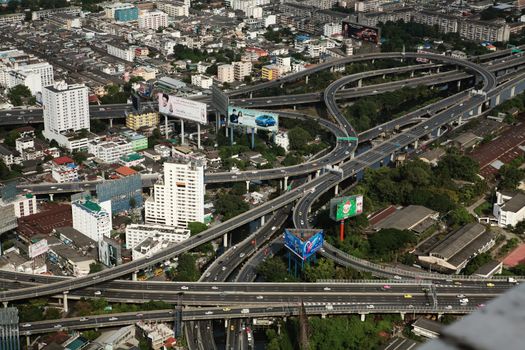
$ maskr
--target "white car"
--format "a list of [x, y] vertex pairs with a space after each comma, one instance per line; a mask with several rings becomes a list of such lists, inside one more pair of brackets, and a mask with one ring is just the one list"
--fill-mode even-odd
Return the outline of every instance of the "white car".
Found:
[[27, 324], [22, 325], [22, 327], [29, 327], [32, 325], [29, 323], [25, 323]]
[[187, 290], [190, 288], [186, 286], [181, 286], [181, 289], [183, 290]]
[[218, 287], [216, 286], [212, 286], [211, 289], [214, 290], [218, 290]]
[[331, 288], [327, 287], [324, 287], [324, 290], [327, 291], [331, 291]]
[[207, 315], [212, 315], [213, 313], [213, 311], [208, 311], [204, 313]]
[[63, 326], [60, 324], [58, 324], [53, 327], [55, 328], [60, 328]]
[[83, 322], [88, 320], [88, 318], [84, 317], [83, 317], [79, 319], [81, 320], [79, 321]]
[[462, 299], [466, 297], [464, 294], [458, 294], [457, 297], [458, 298]]
[[259, 295], [255, 298], [259, 300], [263, 299], [263, 296], [262, 295]]
[[239, 257], [242, 258], [246, 255], [245, 254], [243, 251], [242, 253], [240, 253]]
[[101, 295], [101, 291], [96, 291], [95, 290], [94, 295], [98, 296]]
[[108, 319], [110, 320], [108, 321], [115, 321], [119, 319], [116, 317], [112, 317]]
[[220, 269], [223, 271], [227, 270], [226, 269], [226, 266], [224, 266]]
[[273, 231], [276, 230], [276, 226], [274, 226], [270, 229]]
[[371, 305], [367, 305], [367, 309], [373, 309], [376, 307], [374, 305], [370, 304]]

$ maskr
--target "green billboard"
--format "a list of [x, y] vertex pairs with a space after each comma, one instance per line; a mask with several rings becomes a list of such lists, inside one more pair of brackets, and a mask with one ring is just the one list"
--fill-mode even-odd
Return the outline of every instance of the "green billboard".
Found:
[[341, 221], [354, 216], [361, 214], [363, 211], [363, 195], [355, 195], [353, 196], [348, 196], [344, 197], [334, 198], [330, 201], [330, 216], [333, 220], [337, 221]]

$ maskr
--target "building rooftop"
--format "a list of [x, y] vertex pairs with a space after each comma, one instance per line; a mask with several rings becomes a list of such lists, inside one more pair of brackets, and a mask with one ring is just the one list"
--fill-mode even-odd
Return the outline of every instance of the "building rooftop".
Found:
[[423, 317], [419, 317], [412, 325], [414, 327], [418, 327], [429, 331], [438, 334], [440, 334], [442, 327], [443, 329], [443, 324]]
[[473, 274], [476, 275], [483, 275], [483, 276], [491, 274], [491, 273], [502, 265], [502, 262], [494, 260], [493, 260], [479, 267]]
[[49, 249], [56, 253], [59, 256], [65, 259], [69, 260], [73, 262], [81, 262], [85, 261], [94, 260], [94, 257], [90, 254], [85, 254], [65, 244], [55, 245], [50, 247]]
[[449, 233], [444, 239], [431, 249], [430, 254], [440, 256], [447, 260], [451, 258], [469, 244], [481, 236], [486, 230], [485, 226], [478, 223], [470, 223], [453, 232]]
[[525, 194], [521, 192], [518, 192], [518, 193], [505, 203], [503, 204], [502, 209], [502, 210], [511, 212], [515, 213], [519, 211], [524, 207], [525, 207]]
[[410, 205], [402, 209], [394, 212], [383, 220], [374, 225], [374, 229], [378, 230], [388, 228], [392, 228], [400, 230], [407, 230], [411, 229], [428, 218], [437, 214], [437, 212], [423, 206], [415, 205]]
[[60, 237], [66, 239], [66, 244], [70, 241], [72, 245], [81, 248], [95, 246], [96, 242], [72, 227], [61, 227], [54, 230]]
[[133, 175], [137, 173], [138, 172], [133, 169], [125, 166], [123, 166], [116, 168], [114, 171], [120, 175], [124, 176], [128, 176]]

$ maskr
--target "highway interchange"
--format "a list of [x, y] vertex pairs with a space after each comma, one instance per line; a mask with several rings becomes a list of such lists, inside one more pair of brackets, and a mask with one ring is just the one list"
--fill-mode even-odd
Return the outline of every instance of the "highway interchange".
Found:
[[[497, 77], [487, 69], [467, 61], [458, 62], [433, 55], [406, 53], [383, 54], [388, 58], [407, 58], [424, 57], [434, 60], [461, 65], [482, 78], [483, 84], [482, 93], [474, 95], [469, 92], [461, 92], [448, 98], [446, 102], [441, 101], [405, 119], [406, 125], [426, 114], [426, 119], [368, 151], [351, 158], [357, 145], [339, 142], [329, 155], [328, 161], [313, 170], [311, 166], [301, 172], [294, 169], [274, 169], [280, 173], [273, 178], [288, 176], [297, 176], [324, 168], [328, 170], [307, 182], [294, 188], [275, 199], [227, 221], [147, 259], [139, 260], [88, 276], [74, 279], [50, 277], [47, 281], [36, 280], [25, 282], [23, 274], [15, 274], [15, 282], [11, 279], [8, 289], [0, 294], [2, 301], [11, 301], [68, 292], [71, 297], [85, 295], [100, 289], [109, 300], [120, 298], [138, 302], [151, 299], [177, 302], [180, 298], [181, 291], [177, 290], [177, 286], [189, 288], [182, 291], [185, 305], [252, 305], [265, 304], [263, 308], [251, 308], [249, 317], [254, 317], [256, 309], [263, 315], [271, 316], [272, 312], [282, 315], [297, 309], [297, 305], [302, 301], [314, 313], [331, 313], [323, 305], [329, 303], [347, 308], [354, 308], [356, 312], [375, 312], [391, 308], [397, 312], [405, 312], [410, 309], [428, 307], [429, 299], [419, 283], [391, 284], [391, 288], [386, 291], [380, 289], [382, 283], [333, 284], [295, 284], [221, 283], [229, 276], [222, 276], [219, 262], [211, 266], [209, 277], [218, 279], [210, 283], [190, 283], [184, 284], [123, 281], [110, 281], [165, 260], [222, 236], [226, 233], [264, 215], [271, 216], [271, 220], [276, 220], [282, 208], [299, 200], [295, 206], [293, 219], [296, 227], [306, 227], [308, 223], [308, 213], [313, 202], [341, 181], [354, 176], [365, 168], [377, 163], [441, 127], [457, 120], [459, 116], [477, 115], [473, 111], [504, 90], [518, 85], [524, 79], [523, 75], [515, 76], [496, 89]], [[457, 292], [469, 293], [474, 303], [481, 304], [511, 286], [505, 282], [495, 283], [494, 289], [488, 289], [484, 281], [462, 282], [462, 285], [452, 284], [434, 285], [440, 302], [438, 309], [443, 312], [466, 312], [467, 308], [461, 309], [457, 303]], [[321, 124], [336, 135], [358, 136], [340, 112], [335, 101], [340, 89], [359, 78], [355, 75], [337, 80], [324, 91], [323, 98], [330, 114], [338, 122], [339, 128], [320, 119]], [[184, 311], [186, 321], [202, 319], [241, 317], [239, 310], [203, 309]], [[345, 59], [317, 66], [311, 71], [286, 77], [277, 82], [270, 82], [257, 85], [264, 88], [294, 80], [335, 65], [362, 60], [379, 59], [382, 54], [360, 56], [351, 60]], [[244, 260], [230, 257], [246, 251], [229, 248], [224, 257], [224, 262], [235, 261], [231, 272]], [[51, 325], [55, 331], [57, 322], [28, 327], [28, 332], [49, 331]], [[254, 274], [249, 264], [240, 270], [247, 281], [253, 278]], [[325, 246], [325, 255], [338, 259], [343, 255]], [[170, 311], [158, 312], [147, 319], [161, 319], [168, 316]], [[87, 322], [76, 319], [69, 325], [59, 325], [72, 328], [80, 327]], [[92, 320], [102, 325], [110, 322], [108, 318], [97, 316]], [[124, 315], [123, 320], [127, 322], [141, 318], [136, 315]], [[421, 274], [427, 277], [441, 279], [445, 281], [448, 277], [431, 274]], [[275, 238], [272, 242], [273, 252], [281, 246]], [[273, 237], [266, 224], [265, 241]], [[258, 179], [247, 174], [247, 178], [236, 178], [235, 181]], [[242, 93], [255, 91], [254, 87], [247, 87]], [[252, 259], [263, 259], [259, 251]], [[332, 164], [340, 164], [339, 168], [329, 170]], [[7, 283], [5, 274], [0, 272], [0, 278]], [[409, 305], [405, 297], [408, 292], [411, 296]], [[52, 281], [57, 281], [46, 285], [34, 285]], [[388, 127], [393, 128], [395, 121], [389, 122]], [[379, 134], [382, 129], [376, 128], [373, 133]], [[286, 218], [288, 212], [283, 210], [281, 215]], [[383, 275], [392, 276], [392, 271], [388, 271]], [[244, 244], [242, 249], [254, 249]], [[163, 285], [167, 285], [170, 291], [163, 290]], [[516, 65], [523, 63], [518, 57]], [[240, 95], [237, 90], [230, 95]], [[316, 305], [320, 297], [322, 305]], [[271, 226], [270, 231], [277, 230]]]

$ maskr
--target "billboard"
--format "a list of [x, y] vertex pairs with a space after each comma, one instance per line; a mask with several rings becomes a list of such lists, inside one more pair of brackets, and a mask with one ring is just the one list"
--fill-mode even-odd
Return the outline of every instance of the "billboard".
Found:
[[351, 217], [361, 214], [363, 211], [363, 195], [355, 195], [346, 197], [334, 198], [330, 201], [330, 216], [333, 220], [340, 221], [344, 220]]
[[190, 100], [163, 93], [159, 93], [158, 96], [159, 112], [165, 115], [171, 116], [188, 120], [197, 122], [201, 124], [207, 124], [207, 107], [205, 103]]
[[212, 85], [211, 89], [212, 93], [212, 105], [216, 110], [217, 111], [224, 116], [228, 115], [229, 97], [221, 90], [215, 85]]
[[41, 239], [41, 240], [37, 242], [30, 245], [29, 244], [28, 251], [29, 257], [32, 258], [36, 257], [47, 252], [48, 250], [48, 243], [46, 239]]
[[342, 21], [342, 33], [343, 37], [372, 42], [378, 44], [380, 39], [380, 35], [379, 28], [372, 27], [366, 26], [359, 24], [346, 21]]
[[285, 245], [290, 251], [296, 255], [302, 260], [306, 259], [317, 252], [322, 246], [324, 242], [324, 234], [323, 230], [317, 229], [285, 229], [284, 238]]
[[273, 113], [254, 110], [242, 108], [232, 106], [228, 106], [228, 113], [227, 122], [229, 127], [236, 126], [241, 126], [249, 128], [256, 128], [274, 132], [278, 131], [279, 118], [277, 114]]

